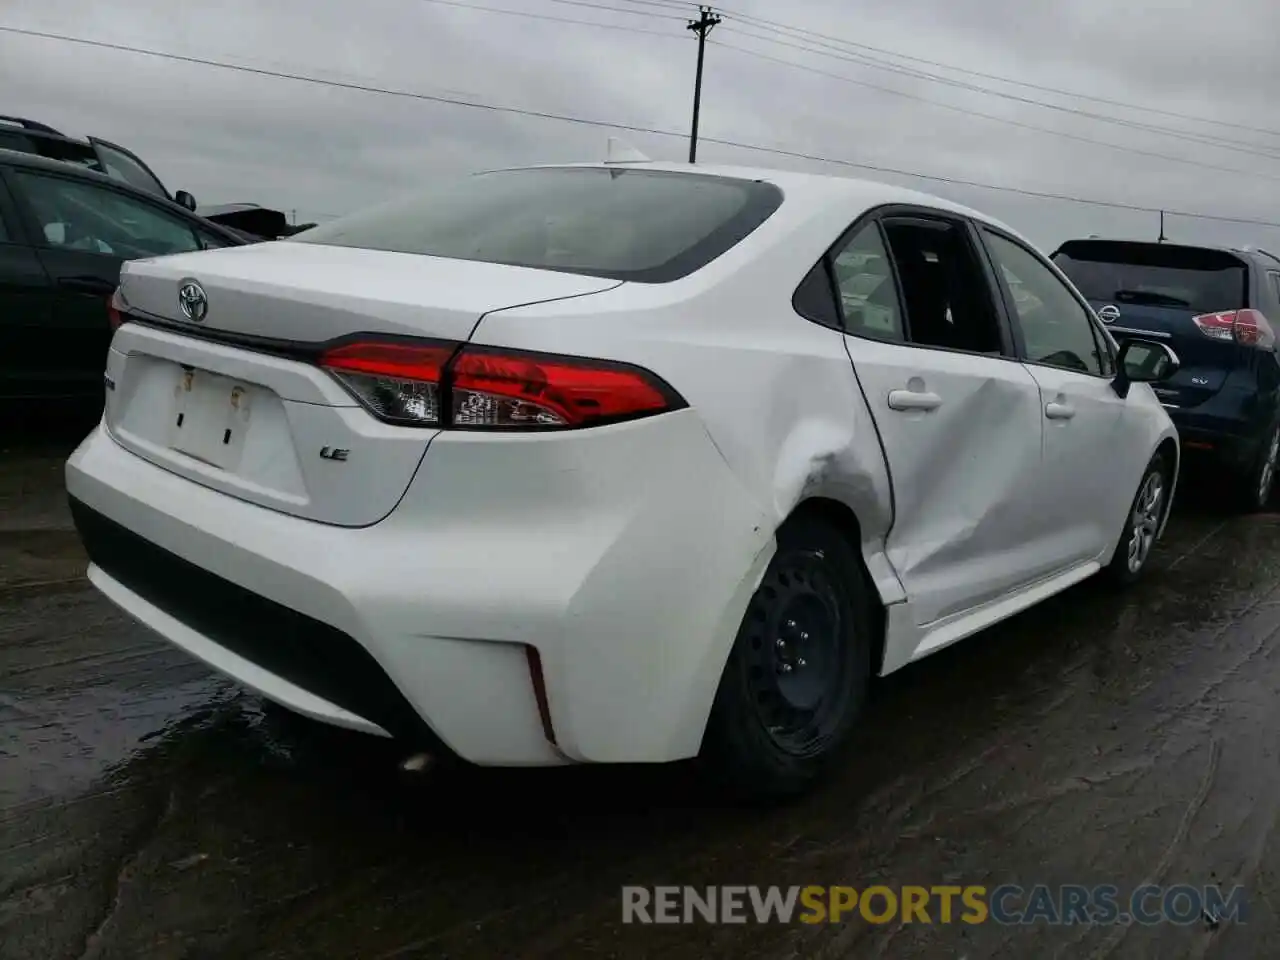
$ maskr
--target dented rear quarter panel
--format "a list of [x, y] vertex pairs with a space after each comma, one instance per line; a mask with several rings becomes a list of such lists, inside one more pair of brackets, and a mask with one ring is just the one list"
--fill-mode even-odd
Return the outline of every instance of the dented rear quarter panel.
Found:
[[478, 324], [472, 342], [618, 360], [643, 366], [668, 381], [700, 416], [710, 442], [775, 528], [806, 499], [826, 498], [848, 506], [858, 519], [864, 557], [884, 603], [902, 601], [902, 587], [884, 556], [884, 539], [893, 519], [893, 493], [873, 421], [859, 389], [841, 332], [815, 325], [796, 314], [790, 300], [799, 280], [837, 236], [879, 198], [858, 181], [833, 198], [829, 179], [811, 194], [796, 198], [793, 190], [774, 217], [739, 245], [688, 278], [664, 284], [627, 283], [604, 293], [490, 313]]

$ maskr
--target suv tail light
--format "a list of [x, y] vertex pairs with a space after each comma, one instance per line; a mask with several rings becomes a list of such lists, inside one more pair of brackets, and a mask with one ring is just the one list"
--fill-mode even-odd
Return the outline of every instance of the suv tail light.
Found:
[[1209, 338], [1225, 341], [1233, 341], [1245, 346], [1264, 350], [1273, 348], [1276, 343], [1275, 333], [1263, 314], [1256, 309], [1241, 309], [1232, 311], [1205, 314], [1194, 317], [1193, 321], [1202, 333]]
[[345, 344], [324, 352], [319, 361], [374, 415], [385, 421], [407, 425], [479, 429], [573, 429], [638, 418], [685, 407], [685, 401], [657, 376], [641, 368], [617, 362], [434, 341], [395, 342], [370, 340]]
[[108, 299], [107, 311], [110, 326], [113, 331], [121, 326], [123, 322], [123, 311], [127, 309], [127, 304], [118, 286]]

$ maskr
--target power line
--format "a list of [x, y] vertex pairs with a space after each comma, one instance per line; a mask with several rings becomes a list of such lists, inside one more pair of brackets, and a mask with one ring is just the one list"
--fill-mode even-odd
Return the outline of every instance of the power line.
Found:
[[592, 2], [588, 0], [547, 0], [547, 2], [570, 6], [592, 9], [637, 16], [644, 16], [664, 20], [680, 20], [684, 18], [677, 11], [678, 7], [664, 7], [654, 4], [665, 12], [659, 13], [652, 9], [635, 9], [615, 6]]
[[794, 26], [768, 19], [726, 11], [731, 18], [775, 30], [787, 32], [914, 62], [963, 74], [1048, 93], [1099, 103], [1124, 109], [1159, 115], [1190, 122], [1214, 125], [1272, 136], [1280, 137], [1280, 130], [1261, 128], [1251, 124], [1232, 122], [1153, 107], [1015, 79], [1002, 75], [982, 72], [936, 60], [920, 57]]
[[0, 32], [134, 54], [164, 60], [211, 67], [265, 77], [316, 84], [332, 88], [485, 110], [538, 119], [545, 119], [630, 132], [682, 137], [686, 135], [647, 127], [587, 119], [561, 114], [486, 103], [438, 95], [320, 77], [174, 53], [86, 38], [0, 25]]
[[[683, 139], [688, 135], [678, 131], [585, 118], [545, 111], [538, 111], [423, 93], [317, 77], [85, 38], [1, 25], [0, 32], [121, 52], [178, 62], [365, 93], [457, 106], [537, 119], [553, 120], [571, 124], [672, 138]], [[1157, 213], [1161, 208], [993, 184], [829, 157], [809, 153], [721, 138], [699, 137], [702, 142], [778, 156], [830, 164], [847, 168], [1005, 193], [1033, 198], [1078, 203], [1106, 208], [1147, 213]], [[1171, 216], [1280, 229], [1280, 222], [1176, 210], [1165, 207], [1165, 212]]]
[[[423, 2], [486, 13], [500, 14], [580, 26], [584, 26], [615, 30], [625, 32], [658, 36], [670, 39], [684, 39], [680, 34], [647, 29], [627, 24], [612, 24], [595, 21], [585, 21], [567, 17], [560, 17], [554, 15], [492, 7], [453, 0], [420, 0]], [[611, 8], [589, 3], [583, 1], [574, 5], [605, 9]], [[627, 13], [631, 11], [614, 11]]]
[[[629, 5], [649, 7], [672, 11], [678, 11], [682, 17], [688, 13], [692, 7], [696, 9], [697, 3], [693, 0], [615, 0]], [[548, 0], [552, 2], [570, 3], [570, 0]]]
[[[1146, 132], [1273, 160], [1280, 160], [1280, 154], [1258, 144], [1184, 131], [1131, 119], [1112, 116], [1047, 102], [933, 74], [895, 64], [877, 60], [827, 45], [828, 49], [815, 49], [812, 45], [818, 41], [805, 41], [806, 46], [773, 37], [747, 32], [731, 24], [727, 29], [738, 35], [802, 51], [929, 81], [1059, 113]], [[911, 96], [926, 102], [935, 102], [921, 95], [907, 94], [898, 91], [899, 95]], [[850, 81], [867, 84], [862, 81]]]
[[1276, 181], [1280, 181], [1280, 176], [1178, 157], [1089, 137], [982, 112], [932, 99], [927, 97], [798, 63], [720, 41], [713, 41], [719, 46], [747, 55], [833, 79], [861, 86], [973, 117], [1062, 138], [1174, 163], [1178, 163], [1212, 170]]
[[1163, 212], [1171, 216], [1280, 229], [1280, 223], [1255, 219], [1207, 214], [1105, 200], [991, 184], [967, 179], [926, 174], [887, 166], [863, 163], [724, 139], [701, 137], [703, 142], [763, 152], [770, 154], [831, 164], [860, 170], [919, 179], [950, 185], [996, 191], [1032, 198], [1076, 203], [1132, 212], [1153, 213]]

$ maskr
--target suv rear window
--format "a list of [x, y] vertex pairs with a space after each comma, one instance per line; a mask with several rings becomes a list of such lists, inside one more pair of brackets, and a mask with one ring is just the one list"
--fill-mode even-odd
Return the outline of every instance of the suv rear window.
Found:
[[1088, 300], [1183, 309], [1204, 313], [1239, 309], [1247, 306], [1247, 267], [1243, 261], [1226, 251], [1167, 244], [1106, 241], [1071, 241], [1062, 245], [1051, 258]]
[[781, 205], [782, 193], [776, 186], [756, 181], [676, 172], [581, 167], [514, 170], [478, 174], [424, 193], [316, 227], [288, 241], [398, 252], [497, 263], [638, 282], [668, 282], [692, 273], [733, 247], [766, 220]]

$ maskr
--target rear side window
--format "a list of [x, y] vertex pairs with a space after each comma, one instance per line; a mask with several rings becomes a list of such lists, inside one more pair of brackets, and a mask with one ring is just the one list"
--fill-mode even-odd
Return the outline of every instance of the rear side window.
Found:
[[667, 282], [690, 274], [729, 250], [769, 218], [782, 202], [782, 192], [773, 185], [756, 181], [674, 172], [583, 167], [502, 171], [482, 174], [313, 228], [289, 241], [498, 263], [638, 282]]
[[1072, 241], [1063, 245], [1053, 257], [1054, 262], [1072, 281], [1084, 296], [1090, 300], [1189, 310], [1196, 314], [1239, 309], [1249, 306], [1247, 288], [1247, 267], [1240, 259], [1226, 251], [1153, 243], [1126, 243], [1102, 241]]
[[832, 264], [846, 329], [850, 334], [900, 342], [906, 338], [892, 266], [877, 225], [873, 223], [858, 232], [852, 240], [833, 257]]

